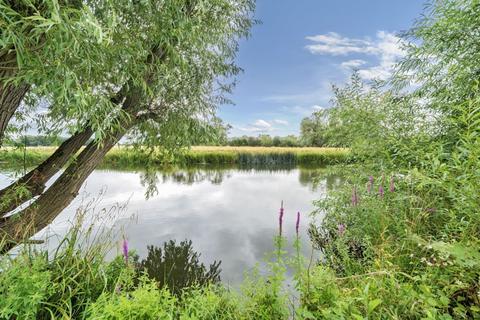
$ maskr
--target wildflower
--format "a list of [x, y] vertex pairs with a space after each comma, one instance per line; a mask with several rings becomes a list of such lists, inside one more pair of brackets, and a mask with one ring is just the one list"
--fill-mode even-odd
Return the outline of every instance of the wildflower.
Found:
[[284, 214], [283, 201], [282, 200], [281, 205], [279, 216], [279, 234], [281, 237], [282, 233], [283, 216]]
[[390, 180], [390, 184], [389, 189], [390, 192], [394, 192], [395, 190], [394, 179], [393, 175]]
[[126, 239], [124, 237], [123, 242], [122, 248], [123, 250], [123, 254], [125, 261], [125, 262], [128, 266], [128, 243]]
[[299, 236], [299, 232], [300, 218], [300, 212], [297, 212], [296, 228], [296, 233], [297, 237]]
[[354, 185], [352, 192], [352, 196], [351, 203], [352, 201], [352, 206], [357, 206], [358, 204], [358, 196], [357, 191], [355, 186]]
[[384, 190], [383, 185], [380, 185], [379, 188], [379, 196], [383, 198], [384, 194]]
[[338, 230], [338, 234], [341, 238], [344, 235], [346, 228], [345, 224], [341, 223], [342, 224], [338, 224], [337, 228]]
[[371, 193], [371, 190], [373, 186], [374, 180], [373, 176], [370, 176], [369, 179], [369, 181], [367, 185], [367, 189], [368, 193]]

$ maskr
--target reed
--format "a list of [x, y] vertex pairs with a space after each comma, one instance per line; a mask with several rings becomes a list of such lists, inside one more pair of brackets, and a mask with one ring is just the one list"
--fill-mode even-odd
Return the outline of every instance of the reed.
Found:
[[[325, 165], [348, 162], [351, 158], [348, 149], [340, 148], [328, 148], [306, 147], [302, 148], [292, 147], [217, 147], [195, 146], [175, 158], [171, 158], [161, 154], [150, 157], [145, 154], [126, 147], [118, 147], [111, 150], [106, 156], [102, 164], [103, 167], [116, 168], [122, 168], [136, 166], [178, 164], [187, 166], [204, 165], [228, 165], [251, 166], [270, 166], [287, 165], [291, 166], [300, 165]], [[29, 147], [25, 149], [21, 148], [7, 148], [0, 151], [0, 167], [7, 168], [37, 165], [54, 152], [55, 147]]]

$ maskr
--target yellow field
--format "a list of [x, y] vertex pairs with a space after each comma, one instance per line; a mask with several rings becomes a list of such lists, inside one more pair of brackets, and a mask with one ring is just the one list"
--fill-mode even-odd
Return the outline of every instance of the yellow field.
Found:
[[191, 148], [193, 152], [224, 152], [247, 153], [322, 153], [324, 154], [329, 153], [348, 152], [348, 149], [344, 148], [313, 147], [259, 147], [241, 146], [237, 147], [231, 146], [195, 146]]

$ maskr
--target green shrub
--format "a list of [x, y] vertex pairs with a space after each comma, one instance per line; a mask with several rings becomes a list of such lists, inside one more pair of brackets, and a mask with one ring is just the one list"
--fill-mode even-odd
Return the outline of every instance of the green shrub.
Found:
[[25, 256], [21, 256], [12, 262], [5, 259], [1, 259], [0, 270], [0, 309], [0, 319], [35, 319], [40, 309], [45, 307], [45, 302], [52, 293], [54, 289], [51, 285], [51, 279], [52, 275], [47, 266], [47, 263], [43, 257], [39, 256], [32, 259]]
[[103, 319], [108, 320], [137, 319], [141, 319], [145, 320], [150, 319], [154, 320], [161, 319], [173, 319], [176, 310], [175, 305], [176, 299], [166, 290], [160, 290], [154, 282], [143, 279], [139, 286], [133, 290], [125, 292], [123, 291], [111, 293], [104, 293], [93, 303], [89, 307], [87, 311], [87, 319]]

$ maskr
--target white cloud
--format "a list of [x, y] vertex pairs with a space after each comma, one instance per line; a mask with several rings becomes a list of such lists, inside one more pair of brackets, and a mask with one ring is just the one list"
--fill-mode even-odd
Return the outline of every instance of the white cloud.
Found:
[[[379, 79], [384, 80], [388, 78], [391, 74], [396, 62], [405, 55], [402, 49], [403, 40], [392, 33], [381, 31], [376, 33], [376, 39], [372, 40], [368, 38], [358, 39], [343, 37], [336, 33], [331, 32], [327, 34], [307, 37], [307, 39], [314, 43], [305, 47], [313, 54], [333, 55], [336, 56], [340, 55], [359, 54], [369, 55], [378, 57], [379, 63], [376, 65], [360, 69], [359, 73], [362, 78], [366, 80]], [[343, 62], [340, 66], [345, 69], [348, 68], [357, 68], [366, 64], [366, 61], [358, 59]]]
[[318, 105], [313, 105], [308, 107], [304, 106], [296, 105], [295, 106], [287, 107], [283, 107], [283, 111], [290, 113], [304, 117], [305, 116], [310, 116], [313, 112], [318, 111], [325, 108]]
[[263, 128], [267, 129], [272, 127], [272, 125], [266, 121], [261, 119], [254, 121], [254, 126], [258, 127], [259, 128]]
[[234, 126], [234, 128], [244, 132], [256, 133], [267, 132], [273, 131], [274, 129], [271, 123], [261, 119], [258, 119], [252, 124], [245, 127], [238, 126]]
[[341, 63], [341, 67], [344, 69], [357, 69], [361, 66], [366, 64], [367, 62], [363, 60], [359, 59], [352, 59], [354, 60], [349, 60]]
[[390, 77], [392, 72], [395, 65], [406, 53], [402, 50], [402, 40], [393, 34], [381, 31], [376, 34], [379, 40], [378, 47], [381, 51], [379, 58], [380, 62], [379, 65], [359, 70], [359, 75], [363, 78], [367, 80], [378, 79], [384, 80]]
[[325, 109], [324, 107], [317, 105], [315, 105], [311, 107], [312, 111], [319, 111]]
[[273, 123], [281, 125], [285, 125], [285, 126], [289, 124], [288, 121], [279, 119], [275, 119], [274, 118]]
[[268, 121], [261, 119], [257, 119], [259, 120], [256, 120], [252, 123], [245, 126], [234, 126], [234, 128], [240, 131], [250, 133], [263, 133], [270, 132], [278, 130], [278, 129], [274, 127], [274, 124], [285, 126], [289, 126], [289, 122], [285, 120], [279, 119], [273, 119], [275, 120]]
[[237, 126], [233, 126], [234, 129], [238, 129], [240, 131], [245, 132], [249, 132], [253, 133], [265, 131], [255, 127], [247, 127]]
[[367, 38], [363, 39], [353, 39], [341, 36], [337, 33], [332, 32], [325, 34], [306, 37], [305, 38], [315, 43], [305, 46], [311, 53], [316, 54], [345, 55], [353, 53], [376, 54], [378, 50], [374, 43]]

